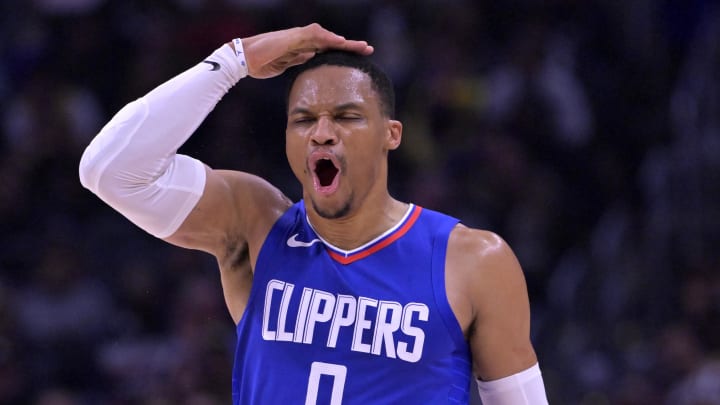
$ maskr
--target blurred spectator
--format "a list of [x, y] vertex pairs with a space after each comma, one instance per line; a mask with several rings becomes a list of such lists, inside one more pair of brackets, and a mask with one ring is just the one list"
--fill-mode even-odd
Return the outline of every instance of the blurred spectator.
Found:
[[80, 256], [81, 252], [66, 244], [56, 243], [43, 246], [37, 268], [31, 278], [31, 283], [19, 290], [13, 305], [17, 319], [17, 333], [27, 343], [23, 366], [32, 376], [34, 389], [48, 388], [55, 384], [62, 384], [66, 387], [94, 390], [101, 386], [92, 350], [106, 337], [115, 315], [113, 306], [105, 287], [96, 279], [85, 274], [86, 269]]
[[[519, 124], [531, 125], [523, 136], [543, 137], [540, 139], [524, 139], [532, 145], [556, 144], [562, 153], [567, 153], [588, 143], [593, 134], [593, 119], [588, 99], [583, 86], [575, 75], [574, 50], [575, 44], [562, 33], [551, 30], [551, 20], [532, 20], [519, 27], [512, 37], [506, 61], [494, 68], [487, 80], [488, 88], [487, 113], [491, 120], [501, 122], [513, 128]], [[535, 125], [545, 123], [550, 126], [544, 130]], [[530, 117], [518, 117], [519, 114], [531, 114]], [[543, 149], [553, 148], [546, 145]]]

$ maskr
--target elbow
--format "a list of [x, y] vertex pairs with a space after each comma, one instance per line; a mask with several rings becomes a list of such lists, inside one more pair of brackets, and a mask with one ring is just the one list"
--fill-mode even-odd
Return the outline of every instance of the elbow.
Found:
[[[131, 140], [138, 130], [148, 113], [147, 105], [140, 99], [125, 106], [104, 126], [87, 147], [83, 153], [79, 165], [79, 175], [80, 183], [86, 188], [98, 194], [102, 185], [101, 179], [121, 178], [119, 174], [136, 164], [132, 157], [133, 151]], [[144, 145], [134, 146], [134, 149], [142, 149]]]

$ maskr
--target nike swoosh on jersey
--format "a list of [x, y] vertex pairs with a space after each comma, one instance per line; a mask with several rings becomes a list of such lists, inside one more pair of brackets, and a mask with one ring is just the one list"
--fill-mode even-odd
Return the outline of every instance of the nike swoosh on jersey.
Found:
[[309, 247], [316, 243], [322, 241], [319, 239], [314, 239], [308, 242], [300, 241], [296, 240], [299, 234], [297, 233], [293, 235], [287, 240], [287, 245], [290, 247]]
[[217, 62], [208, 60], [204, 60], [203, 63], [207, 63], [211, 65], [212, 66], [210, 70], [212, 71], [216, 71], [220, 69], [220, 64]]

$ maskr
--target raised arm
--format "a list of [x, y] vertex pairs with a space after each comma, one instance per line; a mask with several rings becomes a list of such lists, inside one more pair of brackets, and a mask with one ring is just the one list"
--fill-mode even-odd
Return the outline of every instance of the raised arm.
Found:
[[478, 381], [479, 392], [484, 405], [543, 405], [547, 403], [543, 380], [530, 338], [530, 308], [525, 280], [519, 263], [507, 243], [494, 233], [458, 226], [451, 235], [448, 250], [446, 282], [449, 298], [454, 311], [470, 343], [474, 373]]
[[207, 251], [221, 257], [227, 250], [225, 244], [232, 238], [258, 246], [271, 224], [290, 203], [281, 193], [265, 181], [245, 173], [211, 170], [198, 160], [177, 154], [177, 150], [192, 134], [229, 89], [244, 77], [266, 78], [278, 75], [290, 66], [305, 62], [319, 51], [336, 47], [369, 55], [373, 49], [363, 41], [351, 41], [313, 24], [304, 27], [266, 33], [243, 39], [237, 39], [220, 47], [203, 61], [125, 106], [102, 129], [83, 154], [80, 165], [80, 182], [108, 204], [144, 230], [177, 245]]

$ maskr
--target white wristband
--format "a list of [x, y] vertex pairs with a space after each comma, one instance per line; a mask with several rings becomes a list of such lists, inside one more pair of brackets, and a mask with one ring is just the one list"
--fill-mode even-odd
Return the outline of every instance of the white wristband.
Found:
[[240, 80], [248, 75], [248, 69], [244, 51], [241, 39], [237, 38], [232, 41], [233, 47], [226, 44], [217, 49], [202, 62], [211, 65], [208, 70], [218, 70], [225, 73], [228, 77], [232, 86]]
[[232, 40], [232, 42], [234, 47], [236, 60], [240, 70], [241, 74], [241, 78], [246, 77], [249, 73], [243, 45], [241, 38], [236, 38]]

